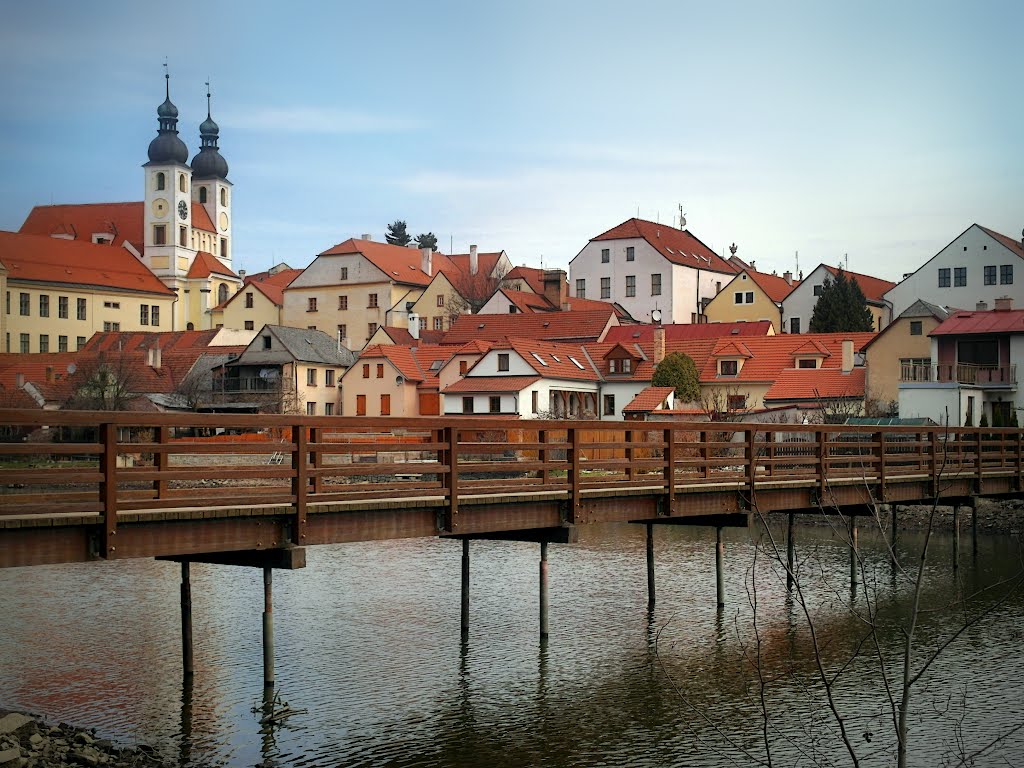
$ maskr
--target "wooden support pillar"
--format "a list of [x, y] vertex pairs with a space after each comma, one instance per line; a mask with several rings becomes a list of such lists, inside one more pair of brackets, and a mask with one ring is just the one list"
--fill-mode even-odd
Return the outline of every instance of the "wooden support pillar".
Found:
[[953, 510], [952, 552], [952, 566], [954, 571], [959, 568], [960, 550], [960, 506], [954, 503]]
[[646, 527], [646, 557], [647, 569], [648, 603], [649, 606], [654, 606], [656, 601], [655, 580], [655, 572], [653, 528], [653, 524], [647, 522]]
[[468, 638], [469, 630], [470, 583], [470, 564], [469, 543], [469, 539], [462, 539], [462, 546], [461, 571], [461, 638], [464, 640]]
[[724, 544], [722, 538], [722, 527], [716, 527], [716, 584], [717, 606], [720, 608], [724, 607], [725, 603], [724, 576], [723, 571], [724, 549]]
[[264, 580], [263, 644], [264, 688], [273, 688], [275, 684], [274, 667], [274, 642], [272, 596], [272, 577], [273, 569], [265, 566], [263, 570]]
[[548, 571], [547, 550], [548, 546], [547, 542], [541, 541], [541, 558], [539, 566], [539, 595], [540, 617], [540, 637], [543, 642], [549, 638], [548, 624]]
[[184, 560], [181, 564], [181, 580], [180, 591], [181, 613], [181, 630], [183, 675], [186, 680], [191, 679], [194, 673], [192, 614], [190, 578], [190, 563]]
[[855, 516], [851, 515], [849, 519], [850, 568], [850, 579], [851, 587], [856, 587], [859, 582], [858, 543], [858, 529]]
[[795, 563], [795, 541], [794, 537], [795, 519], [795, 514], [791, 512], [788, 515], [787, 538], [787, 591], [792, 591], [794, 583]]

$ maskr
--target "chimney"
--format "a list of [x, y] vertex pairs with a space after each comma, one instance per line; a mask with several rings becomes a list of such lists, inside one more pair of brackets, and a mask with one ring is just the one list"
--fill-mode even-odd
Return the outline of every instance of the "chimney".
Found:
[[994, 302], [994, 311], [1011, 311], [1013, 308], [1013, 301], [1011, 297], [1007, 296], [1001, 296], [1003, 297], [996, 298]]
[[844, 340], [842, 343], [842, 373], [847, 374], [853, 370], [854, 352], [854, 346], [852, 340]]
[[361, 239], [365, 241], [370, 241], [371, 239], [371, 234], [361, 234]]
[[433, 252], [431, 248], [427, 247], [428, 248], [421, 248], [421, 268], [423, 272], [429, 276], [433, 276], [432, 269], [432, 254]]
[[665, 358], [665, 328], [660, 324], [654, 328], [653, 335], [653, 341], [654, 347], [652, 364], [656, 366]]
[[988, 311], [988, 304], [983, 301], [978, 301], [976, 305], [976, 311]]
[[787, 270], [787, 271], [783, 273], [783, 278], [788, 285], [793, 286], [793, 276], [792, 272]]
[[413, 339], [419, 340], [420, 326], [418, 313], [410, 312], [408, 315], [408, 330]]
[[24, 388], [25, 384], [25, 377], [23, 373], [16, 373], [16, 387], [20, 389]]
[[567, 276], [565, 270], [556, 269], [554, 270], [544, 270], [543, 275], [544, 295], [555, 308], [563, 311], [568, 310], [569, 306], [568, 297], [568, 285]]
[[479, 269], [478, 252], [478, 246], [474, 244], [475, 245], [470, 245], [469, 262], [471, 275], [476, 275]]
[[246, 270], [242, 269], [238, 270], [238, 275], [241, 281], [244, 283], [246, 274]]

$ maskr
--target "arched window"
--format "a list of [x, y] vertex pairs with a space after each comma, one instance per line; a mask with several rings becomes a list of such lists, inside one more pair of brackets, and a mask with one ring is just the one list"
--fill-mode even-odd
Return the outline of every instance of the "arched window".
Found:
[[179, 176], [179, 189], [182, 193], [187, 191], [186, 184], [186, 179], [185, 174], [181, 173]]
[[188, 322], [186, 328], [186, 330], [191, 331], [195, 329], [194, 327], [194, 323], [190, 322]]
[[207, 195], [208, 191], [206, 187], [200, 187], [199, 192], [199, 202], [203, 204], [207, 203]]
[[166, 178], [164, 172], [158, 172], [156, 175], [156, 190], [164, 190], [166, 186]]
[[220, 203], [223, 207], [227, 205], [227, 192], [226, 188], [221, 188], [220, 193]]
[[218, 305], [226, 301], [228, 297], [228, 287], [225, 283], [221, 283], [218, 289]]

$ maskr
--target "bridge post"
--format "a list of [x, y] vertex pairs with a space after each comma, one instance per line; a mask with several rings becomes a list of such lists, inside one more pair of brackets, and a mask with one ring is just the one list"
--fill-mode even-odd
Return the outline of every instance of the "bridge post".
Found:
[[972, 499], [972, 517], [971, 521], [972, 537], [972, 556], [975, 560], [978, 554], [977, 535], [978, 509], [978, 499]]
[[856, 587], [859, 582], [858, 543], [858, 529], [855, 515], [851, 515], [849, 519], [850, 566], [850, 577], [851, 587]]
[[952, 565], [954, 572], [959, 568], [960, 552], [960, 505], [954, 503], [953, 510], [952, 554]]
[[722, 609], [725, 605], [725, 598], [723, 568], [724, 552], [724, 544], [722, 538], [722, 526], [716, 527], [716, 586], [717, 606]]
[[795, 554], [795, 541], [794, 537], [795, 519], [795, 513], [791, 512], [788, 515], [787, 538], [787, 591], [791, 592], [794, 584]]
[[470, 583], [470, 566], [469, 539], [463, 538], [462, 543], [461, 572], [461, 638], [464, 640], [468, 638], [469, 632]]
[[273, 571], [271, 567], [263, 567], [264, 585], [263, 639], [264, 688], [273, 688], [275, 684], [274, 663], [274, 641], [272, 595], [272, 575]]
[[97, 426], [103, 450], [100, 459], [100, 470], [103, 479], [100, 484], [100, 500], [103, 507], [103, 519], [100, 540], [100, 555], [106, 559], [113, 559], [116, 555], [116, 547], [114, 543], [117, 531], [117, 486], [118, 428], [116, 424], [107, 423]]
[[892, 504], [890, 509], [891, 519], [890, 542], [890, 548], [894, 549], [897, 543], [898, 537], [898, 505]]
[[647, 522], [646, 527], [646, 552], [647, 574], [648, 596], [648, 606], [654, 606], [656, 601], [655, 582], [655, 568], [654, 553], [653, 524]]
[[545, 541], [541, 541], [541, 558], [539, 566], [539, 595], [540, 617], [540, 637], [542, 641], [546, 641], [549, 637], [548, 612], [548, 568], [547, 551], [548, 543]]
[[181, 564], [181, 579], [180, 592], [181, 614], [181, 630], [183, 675], [186, 680], [191, 679], [194, 673], [192, 614], [190, 578], [190, 563], [185, 559]]

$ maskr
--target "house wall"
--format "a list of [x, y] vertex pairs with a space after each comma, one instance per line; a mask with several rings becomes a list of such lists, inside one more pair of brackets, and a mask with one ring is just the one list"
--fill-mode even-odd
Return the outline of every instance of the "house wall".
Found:
[[[458, 314], [464, 304], [447, 278], [443, 273], [439, 273], [416, 299], [412, 310], [422, 319], [426, 319], [426, 330], [446, 330], [450, 328], [451, 317]], [[437, 306], [439, 296], [443, 302], [443, 306]]]
[[[674, 278], [671, 263], [642, 238], [608, 241], [595, 241], [588, 243], [570, 263], [569, 288], [571, 296], [577, 296], [576, 285], [578, 278], [586, 281], [586, 299], [601, 299], [600, 283], [602, 277], [611, 277], [611, 296], [607, 300], [621, 304], [631, 316], [642, 322], [651, 322], [650, 312], [656, 308], [662, 310], [662, 322], [689, 322], [694, 303], [693, 284], [682, 275]], [[651, 294], [651, 274], [662, 274], [662, 293], [656, 297]], [[636, 275], [636, 297], [626, 297], [626, 275]], [[689, 301], [674, 299], [677, 295], [676, 290], [691, 290]], [[610, 263], [601, 263], [602, 248], [610, 248]], [[626, 247], [635, 248], [635, 261], [626, 261]]]
[[[875, 339], [865, 352], [866, 370], [866, 398], [886, 403], [899, 400], [899, 381], [901, 374], [901, 359], [931, 359], [932, 340], [928, 335], [940, 322], [934, 317], [899, 318], [880, 336]], [[910, 334], [911, 321], [922, 323], [922, 334], [915, 337]], [[932, 360], [933, 364], [939, 361]]]
[[213, 308], [217, 303], [221, 284], [226, 286], [229, 297], [234, 295], [238, 288], [239, 281], [224, 279], [212, 274], [209, 278], [186, 280], [180, 294], [182, 298], [178, 303], [180, 311], [180, 324], [176, 326], [177, 331], [187, 329], [190, 322], [194, 330], [205, 330], [215, 327]]
[[[221, 325], [226, 328], [233, 329], [244, 329], [249, 328], [257, 331], [265, 325], [284, 325], [281, 308], [269, 299], [260, 290], [247, 286], [241, 289], [236, 297], [221, 309], [210, 313], [214, 326]], [[253, 298], [253, 308], [246, 308], [246, 294], [251, 294]]]
[[[298, 408], [301, 413], [320, 416], [327, 415], [326, 404], [333, 405], [333, 415], [338, 415], [339, 396], [338, 391], [338, 383], [347, 369], [339, 367], [313, 363], [300, 362], [295, 365], [296, 376], [296, 389], [299, 399]], [[308, 373], [311, 369], [316, 371], [316, 385], [308, 385]], [[326, 384], [326, 373], [329, 369], [334, 372], [334, 383], [331, 387]], [[312, 413], [309, 409], [311, 403], [315, 409]]]
[[[600, 386], [599, 409], [598, 418], [604, 420], [619, 421], [623, 420], [622, 409], [636, 397], [639, 392], [650, 385], [650, 381], [624, 380], [612, 382], [602, 382]], [[615, 413], [607, 416], [604, 412], [604, 398], [607, 394], [615, 397]]]
[[[800, 333], [809, 333], [809, 325], [818, 297], [814, 295], [814, 285], [822, 286], [826, 280], [835, 278], [823, 265], [819, 265], [783, 299], [782, 322], [785, 334], [790, 332], [792, 318], [800, 318]], [[888, 306], [878, 306], [874, 304], [867, 304], [868, 308], [871, 313], [874, 331], [880, 331], [886, 327], [894, 315]], [[903, 311], [899, 309], [896, 314]]]
[[[105, 331], [105, 323], [118, 323], [120, 331], [166, 331], [175, 330], [173, 325], [174, 297], [152, 294], [120, 292], [110, 288], [50, 285], [8, 279], [3, 294], [4, 333], [3, 352], [22, 352], [21, 335], [27, 333], [30, 353], [40, 353], [41, 336], [47, 339], [50, 353], [60, 351], [61, 336], [67, 338], [67, 351], [74, 351], [96, 332]], [[49, 317], [40, 316], [40, 296], [49, 297]], [[68, 298], [68, 318], [59, 317], [59, 297]], [[78, 299], [84, 299], [86, 308], [85, 320], [78, 320], [77, 307]], [[20, 298], [23, 293], [28, 295], [28, 315], [22, 315]], [[159, 325], [152, 326], [152, 307], [158, 307]], [[147, 308], [148, 320], [146, 325], [141, 324], [141, 308], [144, 304]]]
[[[986, 301], [991, 310], [997, 297], [1006, 296], [1013, 297], [1015, 307], [1024, 306], [1024, 260], [979, 228], [975, 224], [887, 293], [884, 297], [893, 304], [893, 315], [897, 315], [920, 298], [940, 306], [974, 310], [978, 301]], [[999, 265], [1010, 264], [1014, 266], [1012, 284], [999, 284]], [[956, 267], [967, 267], [966, 286], [954, 286], [953, 271]], [[987, 265], [996, 267], [996, 285], [984, 285], [984, 267]], [[938, 287], [939, 268], [949, 268], [951, 272], [950, 287]]]
[[701, 382], [701, 399], [716, 402], [718, 397], [723, 407], [727, 405], [729, 395], [745, 394], [747, 398], [746, 403], [746, 410], [765, 408], [764, 397], [773, 382], [745, 382], [732, 379], [724, 379], [719, 382]]
[[448, 386], [463, 378], [463, 376], [460, 372], [460, 362], [465, 361], [467, 365], [467, 371], [472, 368], [481, 355], [477, 354], [460, 354], [455, 356], [445, 364], [438, 373], [439, 389], [442, 391]]
[[[396, 417], [419, 416], [417, 383], [405, 380], [397, 369], [386, 358], [372, 358], [358, 361], [344, 374], [341, 389], [342, 416], [357, 416], [357, 396], [364, 395], [366, 399], [366, 416], [381, 416], [381, 394], [390, 394], [390, 415]], [[363, 365], [369, 365], [369, 378], [363, 378]], [[377, 376], [377, 364], [383, 364], [382, 376]]]
[[[725, 322], [744, 321], [751, 322], [766, 320], [771, 322], [775, 333], [781, 333], [781, 310], [761, 289], [758, 285], [745, 274], [741, 274], [732, 279], [728, 284], [723, 283], [722, 291], [708, 304], [705, 312], [708, 322]], [[737, 304], [734, 297], [737, 292], [745, 294], [749, 292], [754, 292], [754, 303]]]
[[927, 417], [942, 425], [947, 425], [947, 412], [950, 426], [961, 426], [966, 410], [966, 398], [969, 393], [976, 397], [974, 426], [980, 418], [978, 410], [980, 392], [974, 391], [968, 393], [955, 384], [938, 385], [934, 384], [929, 385], [912, 383], [904, 383], [899, 388], [899, 418], [914, 418]]

